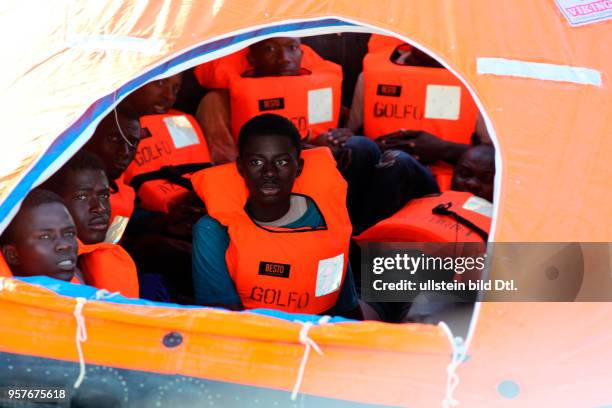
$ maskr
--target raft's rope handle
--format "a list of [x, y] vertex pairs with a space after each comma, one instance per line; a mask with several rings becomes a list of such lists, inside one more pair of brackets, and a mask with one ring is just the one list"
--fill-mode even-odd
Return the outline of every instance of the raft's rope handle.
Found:
[[[314, 348], [316, 352], [320, 355], [324, 354], [317, 344], [308, 336], [308, 333], [313, 324], [312, 322], [305, 322], [300, 330], [299, 339], [300, 343], [304, 344], [305, 348], [303, 356], [300, 365], [297, 378], [291, 396], [291, 400], [295, 401], [299, 392], [303, 378], [306, 364], [310, 353], [311, 348]], [[324, 316], [319, 319], [318, 324], [322, 325], [328, 323], [331, 318], [330, 316]]]
[[444, 332], [447, 336], [451, 344], [452, 350], [452, 358], [446, 369], [447, 373], [447, 378], [445, 396], [442, 407], [447, 408], [459, 405], [459, 402], [453, 398], [453, 393], [460, 383], [460, 379], [455, 369], [465, 360], [466, 349], [463, 340], [460, 336], [454, 337], [449, 327], [445, 322], [441, 321], [438, 325]]
[[83, 314], [83, 308], [86, 302], [86, 299], [82, 297], [76, 297], [76, 305], [73, 313], [75, 317], [77, 325], [76, 332], [76, 346], [79, 358], [79, 362], [80, 368], [79, 375], [76, 380], [74, 384], [74, 388], [78, 389], [84, 379], [86, 372], [85, 360], [84, 357], [81, 343], [85, 342], [87, 339], [87, 333], [85, 324], [85, 320]]

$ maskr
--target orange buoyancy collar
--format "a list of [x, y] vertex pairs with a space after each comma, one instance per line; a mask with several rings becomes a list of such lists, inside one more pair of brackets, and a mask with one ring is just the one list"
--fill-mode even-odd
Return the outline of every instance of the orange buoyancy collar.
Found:
[[317, 314], [326, 311], [335, 305], [346, 273], [349, 242], [352, 228], [346, 207], [346, 183], [336, 168], [336, 163], [327, 147], [303, 151], [304, 167], [302, 173], [295, 181], [293, 193], [307, 196], [313, 200], [324, 218], [325, 226], [317, 228], [277, 228], [257, 226], [244, 210], [248, 197], [248, 190], [234, 163], [210, 168], [194, 174], [192, 178], [196, 193], [205, 201], [210, 216], [228, 228], [230, 242], [226, 255], [228, 269], [245, 309], [268, 308], [291, 312]]

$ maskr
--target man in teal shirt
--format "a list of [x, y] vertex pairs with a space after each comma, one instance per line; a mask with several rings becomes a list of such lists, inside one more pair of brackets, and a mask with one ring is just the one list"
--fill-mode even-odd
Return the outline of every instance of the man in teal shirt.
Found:
[[[253, 119], [252, 132], [241, 132], [238, 149], [239, 150], [238, 167], [249, 191], [249, 197], [245, 209], [250, 218], [258, 225], [264, 227], [279, 227], [291, 229], [306, 227], [325, 227], [325, 220], [317, 206], [309, 197], [290, 193], [296, 177], [301, 173], [303, 161], [300, 157], [301, 145], [299, 133], [290, 121], [277, 115], [262, 115]], [[227, 228], [210, 216], [204, 216], [193, 228], [193, 275], [196, 300], [199, 304], [220, 306], [240, 311], [243, 306], [227, 267], [225, 257], [230, 241]], [[359, 319], [361, 315], [351, 270], [349, 266], [335, 306], [324, 314], [335, 314]]]

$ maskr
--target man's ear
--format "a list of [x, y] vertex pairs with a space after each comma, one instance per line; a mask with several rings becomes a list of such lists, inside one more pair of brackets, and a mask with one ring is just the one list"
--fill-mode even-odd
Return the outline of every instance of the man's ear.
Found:
[[5, 245], [3, 245], [1, 249], [3, 255], [6, 261], [9, 266], [17, 266], [20, 264], [19, 259], [18, 253], [16, 248], [15, 245], [9, 244]]
[[298, 165], [297, 170], [296, 177], [299, 177], [301, 174], [303, 169], [304, 163], [304, 161], [302, 157], [301, 156], [298, 160]]

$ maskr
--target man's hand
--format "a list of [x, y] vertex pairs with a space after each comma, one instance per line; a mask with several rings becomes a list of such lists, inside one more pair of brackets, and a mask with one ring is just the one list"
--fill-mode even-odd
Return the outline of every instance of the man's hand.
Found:
[[333, 128], [328, 131], [323, 133], [316, 137], [312, 143], [319, 146], [326, 146], [330, 148], [335, 157], [345, 145], [349, 138], [353, 136], [353, 132], [347, 128]]
[[402, 150], [410, 154], [416, 159], [425, 164], [429, 164], [441, 160], [445, 160], [449, 149], [455, 144], [441, 139], [429, 133], [422, 131], [416, 131], [400, 130], [381, 137], [376, 140], [381, 150], [396, 149]]

